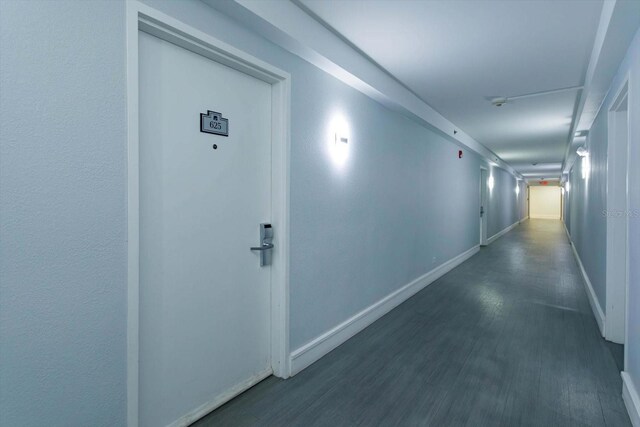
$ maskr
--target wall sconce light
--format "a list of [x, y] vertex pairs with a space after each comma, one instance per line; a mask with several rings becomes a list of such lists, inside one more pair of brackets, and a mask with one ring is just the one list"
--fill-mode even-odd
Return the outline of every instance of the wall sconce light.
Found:
[[576, 151], [577, 155], [581, 157], [585, 157], [589, 155], [589, 153], [588, 149], [584, 146], [580, 146]]
[[589, 150], [585, 145], [579, 147], [576, 151], [577, 155], [582, 158], [582, 165], [581, 169], [582, 171], [582, 179], [586, 179], [590, 176], [590, 171]]
[[571, 186], [569, 181], [568, 180], [565, 184], [564, 188], [567, 193], [569, 193], [570, 189]]
[[582, 157], [582, 163], [581, 167], [582, 173], [582, 178], [586, 180], [590, 175], [590, 160], [588, 154]]
[[344, 117], [338, 114], [330, 121], [328, 148], [330, 156], [336, 166], [341, 167], [345, 164], [349, 153], [350, 131], [348, 123]]
[[517, 185], [515, 189], [515, 192], [517, 196], [519, 196], [520, 190], [519, 185]]
[[488, 179], [488, 187], [490, 191], [492, 191], [494, 187], [494, 178], [491, 174]]
[[348, 144], [348, 136], [340, 133], [339, 131], [336, 131], [334, 139], [334, 143], [337, 145], [338, 144]]

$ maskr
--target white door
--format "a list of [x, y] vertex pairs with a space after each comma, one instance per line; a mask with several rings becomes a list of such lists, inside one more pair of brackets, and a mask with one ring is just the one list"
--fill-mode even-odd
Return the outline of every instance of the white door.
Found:
[[[141, 426], [185, 425], [270, 374], [270, 268], [260, 266], [259, 253], [250, 251], [250, 247], [259, 245], [259, 224], [271, 221], [271, 85], [146, 33], [139, 33], [140, 175], [140, 291], [139, 414]], [[200, 132], [200, 114], [215, 110], [228, 119], [229, 137]]]
[[486, 169], [481, 169], [480, 182], [480, 245], [484, 246], [487, 245], [487, 220], [488, 200], [487, 196], [488, 182], [488, 177]]

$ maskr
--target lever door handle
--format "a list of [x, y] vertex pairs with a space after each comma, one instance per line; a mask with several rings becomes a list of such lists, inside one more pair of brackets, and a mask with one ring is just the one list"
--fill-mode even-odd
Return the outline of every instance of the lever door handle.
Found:
[[251, 247], [250, 250], [255, 251], [263, 251], [267, 250], [272, 249], [274, 248], [274, 244], [268, 243], [262, 243], [264, 244], [260, 247]]
[[259, 252], [260, 258], [260, 267], [266, 266], [271, 264], [271, 257], [272, 253], [268, 250], [274, 249], [274, 245], [275, 244], [271, 243], [274, 236], [274, 229], [270, 223], [261, 223], [259, 230], [260, 231], [259, 238], [260, 246], [256, 247], [251, 247], [250, 250]]

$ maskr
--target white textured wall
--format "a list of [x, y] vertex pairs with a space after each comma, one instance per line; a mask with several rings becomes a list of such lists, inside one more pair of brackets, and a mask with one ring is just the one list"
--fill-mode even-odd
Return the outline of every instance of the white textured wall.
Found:
[[1, 0], [0, 11], [0, 425], [9, 427], [50, 426], [116, 426], [125, 424], [126, 339], [126, 179], [124, 25], [125, 4], [118, 2], [88, 2], [66, 1], [46, 2]]

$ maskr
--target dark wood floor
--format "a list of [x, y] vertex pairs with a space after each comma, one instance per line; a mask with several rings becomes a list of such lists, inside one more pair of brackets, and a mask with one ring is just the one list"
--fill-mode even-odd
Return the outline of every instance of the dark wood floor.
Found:
[[605, 343], [599, 334], [572, 252], [560, 221], [532, 220], [524, 223], [437, 281], [310, 367], [289, 380], [269, 378], [198, 422], [194, 426], [418, 426], [631, 426], [621, 396], [621, 381], [616, 361], [620, 349]]

